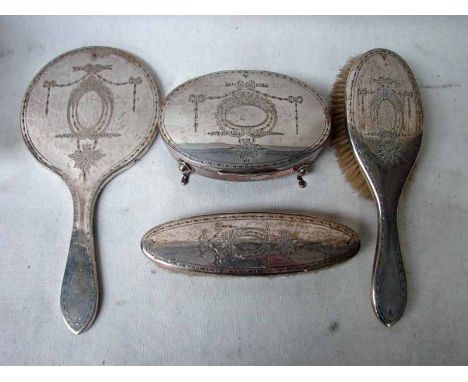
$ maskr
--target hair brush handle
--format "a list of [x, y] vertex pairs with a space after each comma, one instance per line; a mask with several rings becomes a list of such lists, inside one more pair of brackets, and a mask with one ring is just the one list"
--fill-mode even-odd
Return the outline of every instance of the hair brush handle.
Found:
[[372, 299], [374, 311], [379, 319], [386, 325], [390, 327], [399, 320], [403, 313], [406, 303], [406, 293], [407, 293], [405, 273], [400, 249], [398, 233], [396, 208], [390, 209], [395, 211], [391, 213], [386, 209], [379, 209], [379, 220], [378, 233], [372, 280]]

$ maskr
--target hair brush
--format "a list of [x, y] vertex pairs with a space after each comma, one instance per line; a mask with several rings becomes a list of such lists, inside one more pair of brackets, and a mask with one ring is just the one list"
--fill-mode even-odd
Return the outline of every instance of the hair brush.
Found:
[[416, 81], [409, 67], [402, 58], [392, 51], [381, 49], [375, 49], [351, 59], [341, 70], [333, 87], [331, 99], [332, 143], [336, 150], [339, 165], [347, 180], [363, 196], [370, 199], [373, 195], [378, 211], [378, 233], [372, 280], [372, 302], [374, 311], [379, 319], [387, 326], [393, 325], [401, 316], [405, 308], [407, 290], [405, 273], [400, 249], [397, 226], [397, 208], [400, 195], [418, 154], [421, 142], [423, 125], [423, 116], [421, 100]]

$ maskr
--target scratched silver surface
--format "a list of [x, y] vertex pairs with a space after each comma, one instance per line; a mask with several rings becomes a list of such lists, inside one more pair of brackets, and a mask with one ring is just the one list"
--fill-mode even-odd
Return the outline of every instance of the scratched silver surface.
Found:
[[330, 128], [327, 109], [321, 97], [315, 89], [301, 81], [281, 74], [263, 71], [241, 70], [233, 70], [208, 74], [183, 83], [173, 90], [166, 98], [161, 117], [161, 135], [173, 155], [179, 162], [179, 169], [184, 175], [181, 183], [186, 184], [192, 171], [212, 178], [238, 181], [266, 179], [283, 175], [293, 172], [298, 172], [298, 182], [301, 187], [307, 185], [302, 178], [311, 163], [319, 153], [328, 137]]
[[398, 200], [418, 154], [421, 144], [423, 125], [423, 115], [421, 99], [416, 81], [409, 67], [401, 57], [392, 51], [381, 49], [374, 49], [362, 55], [354, 64], [347, 79], [346, 92], [348, 131], [354, 152], [365, 175], [377, 205], [378, 213], [378, 232], [372, 280], [372, 302], [375, 313], [385, 325], [390, 326], [399, 320], [405, 308], [407, 296], [407, 285], [398, 236], [397, 217]]
[[359, 249], [360, 244], [358, 234], [348, 227], [320, 217], [277, 213], [252, 213], [238, 213], [207, 215], [183, 219], [163, 224], [152, 229], [143, 236], [141, 246], [145, 255], [160, 265], [171, 269], [233, 275], [267, 275], [309, 271], [334, 265], [353, 257]]
[[21, 127], [25, 143], [38, 160], [57, 174], [66, 182], [73, 197], [74, 219], [69, 251], [61, 290], [60, 305], [65, 322], [73, 333], [78, 334], [85, 330], [93, 323], [98, 307], [99, 293], [93, 230], [93, 219], [96, 200], [105, 183], [118, 173], [133, 164], [149, 148], [157, 132], [157, 121], [160, 104], [160, 94], [156, 83], [149, 71], [139, 60], [127, 52], [107, 47], [87, 47], [68, 52], [58, 57], [45, 66], [32, 81], [24, 97], [21, 114]]

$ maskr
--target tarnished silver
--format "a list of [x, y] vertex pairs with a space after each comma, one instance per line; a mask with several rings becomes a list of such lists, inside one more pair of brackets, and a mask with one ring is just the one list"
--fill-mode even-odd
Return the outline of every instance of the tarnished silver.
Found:
[[360, 243], [357, 233], [345, 226], [319, 217], [276, 213], [233, 213], [193, 217], [163, 224], [152, 229], [145, 234], [141, 244], [143, 253], [158, 264], [172, 269], [222, 274], [253, 275], [277, 274], [308, 271], [332, 265], [347, 260], [357, 253]]
[[192, 172], [218, 179], [243, 181], [267, 179], [298, 171], [298, 182], [301, 187], [307, 185], [303, 179], [308, 165], [316, 158], [328, 137], [330, 129], [329, 117], [324, 103], [317, 91], [301, 81], [280, 74], [261, 71], [225, 71], [210, 74], [185, 82], [172, 91], [166, 98], [161, 117], [161, 135], [173, 155], [179, 162], [179, 168], [183, 175], [182, 184], [186, 184]]
[[399, 243], [397, 227], [397, 210], [399, 197], [417, 156], [421, 144], [423, 125], [423, 114], [420, 96], [416, 81], [408, 65], [396, 53], [382, 49], [376, 49], [368, 52], [355, 61], [347, 80], [346, 89], [346, 102], [348, 133], [355, 154], [372, 192], [378, 208], [378, 234], [372, 282], [373, 286], [372, 298], [374, 310], [379, 319], [389, 327], [401, 317], [405, 307], [407, 290], [406, 280]]
[[73, 197], [74, 211], [73, 229], [61, 292], [60, 305], [66, 323], [72, 332], [79, 334], [91, 325], [96, 315], [98, 304], [98, 284], [93, 233], [93, 211], [99, 192], [111, 178], [131, 165], [147, 150], [156, 136], [160, 105], [160, 92], [156, 83], [149, 71], [139, 60], [127, 52], [107, 47], [87, 47], [65, 53], [47, 64], [32, 81], [24, 97], [21, 114], [21, 128], [25, 142], [37, 160], [59, 175], [67, 184]]

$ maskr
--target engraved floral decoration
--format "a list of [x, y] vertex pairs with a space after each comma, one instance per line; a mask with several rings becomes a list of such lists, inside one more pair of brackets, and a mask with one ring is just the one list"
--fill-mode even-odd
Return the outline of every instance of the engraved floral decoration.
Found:
[[[45, 106], [45, 115], [48, 116], [52, 89], [62, 89], [69, 88], [68, 100], [66, 110], [66, 115], [69, 131], [56, 134], [55, 139], [75, 139], [77, 147], [73, 153], [67, 156], [74, 161], [74, 168], [80, 169], [84, 180], [91, 169], [105, 156], [100, 149], [95, 149], [100, 139], [106, 139], [120, 137], [121, 133], [111, 130], [110, 126], [115, 114], [114, 97], [112, 87], [128, 87], [131, 91], [132, 102], [131, 111], [135, 113], [137, 97], [137, 86], [142, 84], [142, 78], [129, 76], [127, 80], [119, 82], [108, 78], [102, 72], [112, 72], [112, 65], [88, 63], [82, 66], [72, 66], [72, 72], [85, 73], [76, 79], [66, 83], [60, 83], [54, 79], [45, 80], [42, 85], [47, 91]], [[83, 98], [87, 93], [94, 93], [99, 97], [100, 115], [95, 121], [86, 121], [81, 118]]]
[[[398, 81], [390, 77], [385, 77], [381, 76], [373, 79], [369, 87], [358, 88], [358, 94], [360, 98], [361, 112], [363, 114], [365, 109], [369, 110], [371, 123], [366, 124], [360, 132], [363, 136], [370, 144], [371, 151], [378, 157], [382, 164], [389, 166], [399, 162], [404, 159], [404, 149], [402, 146], [403, 142], [415, 135], [416, 132], [411, 129], [411, 121], [413, 113], [410, 100], [414, 98], [414, 92], [400, 89]], [[387, 110], [386, 114], [381, 111], [386, 108]]]
[[237, 156], [245, 162], [247, 162], [251, 159], [257, 156], [263, 151], [265, 151], [265, 147], [259, 144], [255, 143], [255, 140], [251, 138], [244, 138], [239, 138], [240, 145], [234, 148], [234, 152], [235, 152]]
[[390, 140], [383, 140], [379, 145], [377, 149], [377, 155], [380, 159], [383, 162], [387, 165], [402, 160], [402, 150], [400, 146], [394, 141]]
[[74, 160], [74, 168], [79, 168], [84, 175], [88, 174], [92, 166], [96, 166], [98, 161], [105, 156], [101, 151], [93, 148], [91, 144], [85, 144], [80, 148], [76, 149], [74, 153], [67, 156]]
[[284, 230], [279, 231], [276, 235], [273, 235], [269, 227], [239, 227], [228, 225], [216, 224], [216, 234], [210, 238], [206, 229], [202, 231], [198, 241], [199, 254], [201, 258], [205, 257], [208, 251], [213, 251], [214, 255], [214, 264], [219, 266], [233, 261], [246, 260], [251, 260], [263, 258], [267, 261], [270, 257], [279, 255], [284, 257], [288, 256], [301, 248], [302, 244], [293, 238], [288, 231]]
[[[294, 106], [295, 116], [295, 135], [299, 134], [299, 116], [298, 105], [304, 102], [302, 96], [294, 96], [280, 97], [258, 90], [263, 88], [266, 89], [270, 86], [265, 83], [260, 83], [253, 80], [246, 80], [249, 76], [248, 73], [243, 73], [244, 81], [240, 80], [236, 82], [226, 82], [225, 87], [234, 89], [220, 95], [190, 94], [188, 101], [194, 105], [194, 132], [198, 132], [199, 122], [199, 109], [200, 105], [208, 101], [220, 101], [217, 106], [214, 117], [219, 130], [208, 132], [208, 135], [217, 136], [229, 136], [237, 138], [239, 145], [235, 148], [234, 152], [244, 163], [248, 163], [252, 159], [259, 155], [266, 148], [255, 141], [258, 139], [270, 135], [285, 135], [282, 133], [273, 131], [277, 124], [278, 118], [276, 107], [274, 101], [281, 101], [288, 102]], [[240, 125], [230, 120], [229, 115], [230, 111], [241, 106], [250, 106], [257, 107], [265, 113], [265, 119], [259, 123], [247, 123], [244, 125]]]
[[292, 254], [295, 250], [301, 246], [301, 243], [296, 240], [292, 237], [291, 236], [289, 232], [285, 230], [280, 230], [279, 233], [278, 248], [280, 252], [285, 254], [287, 255]]

